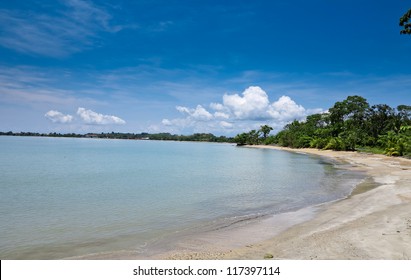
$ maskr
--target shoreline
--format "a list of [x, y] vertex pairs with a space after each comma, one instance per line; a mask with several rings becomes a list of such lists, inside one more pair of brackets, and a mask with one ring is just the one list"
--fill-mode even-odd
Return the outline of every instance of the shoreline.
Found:
[[[325, 259], [343, 260], [356, 259], [362, 260], [375, 259], [395, 260], [402, 259], [411, 259], [411, 160], [403, 158], [388, 157], [383, 155], [312, 149], [295, 149], [273, 146], [265, 146], [259, 145], [246, 147], [255, 148], [272, 149], [318, 156], [350, 164], [343, 168], [363, 172], [376, 183], [363, 186], [357, 186], [347, 198], [277, 215], [221, 233], [200, 236], [190, 241], [198, 244], [186, 244], [166, 253], [150, 256], [149, 259], [236, 259], [257, 260], [269, 255], [276, 259], [290, 259], [294, 260]], [[228, 246], [218, 247], [222, 242], [219, 238], [231, 238]], [[253, 235], [260, 235], [254, 238], [246, 238], [246, 245], [241, 237]], [[234, 241], [238, 240], [237, 247]]]

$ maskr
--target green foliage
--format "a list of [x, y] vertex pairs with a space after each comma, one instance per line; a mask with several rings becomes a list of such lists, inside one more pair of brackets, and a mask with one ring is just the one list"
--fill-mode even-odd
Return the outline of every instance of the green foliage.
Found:
[[400, 34], [406, 34], [411, 35], [411, 22], [409, 22], [411, 19], [411, 9], [410, 9], [400, 18], [399, 25], [404, 28], [400, 31]]
[[[304, 148], [308, 147], [321, 149], [344, 150], [354, 151], [358, 149], [370, 151], [374, 150], [381, 153], [381, 151], [390, 156], [411, 156], [411, 106], [405, 105], [401, 105], [394, 109], [385, 104], [381, 104], [370, 106], [365, 98], [358, 96], [349, 96], [344, 101], [336, 102], [333, 107], [328, 110], [328, 113], [309, 115], [304, 122], [295, 120], [285, 126], [283, 130], [279, 132], [274, 136], [267, 137], [263, 130], [263, 125], [258, 132], [254, 130], [248, 133], [244, 133], [236, 136], [235, 142], [247, 144], [275, 144], [295, 148]], [[263, 136], [263, 138], [259, 138], [259, 131]]]
[[251, 130], [249, 133], [249, 144], [254, 144], [258, 145], [260, 142], [260, 131], [255, 130]]
[[365, 145], [376, 145], [379, 135], [386, 134], [388, 131], [395, 130], [396, 126], [396, 121], [395, 117], [396, 115], [394, 109], [387, 105], [383, 104], [380, 104], [371, 106], [367, 113], [366, 131], [368, 131], [368, 138], [363, 141]]
[[381, 154], [385, 154], [385, 151], [378, 146], [372, 146], [374, 147], [367, 146], [357, 147], [357, 151], [365, 153]]
[[263, 139], [265, 140], [270, 132], [274, 129], [273, 128], [267, 125], [263, 125], [260, 127], [260, 131], [263, 135]]
[[297, 146], [301, 148], [309, 148], [310, 146], [311, 141], [313, 140], [312, 137], [305, 135], [301, 135], [297, 140]]
[[310, 148], [325, 149], [330, 140], [330, 138], [324, 138], [316, 137], [318, 138], [313, 138], [310, 142]]
[[357, 144], [362, 142], [362, 137], [358, 136], [362, 134], [361, 131], [351, 130], [347, 130], [349, 131], [345, 131], [339, 135], [339, 137], [341, 140], [342, 141], [341, 150], [354, 151], [355, 151]]
[[397, 108], [398, 113], [397, 117], [397, 121], [398, 121], [400, 125], [405, 126], [411, 126], [411, 106], [405, 105], [399, 105]]
[[266, 145], [276, 142], [275, 138], [274, 137], [270, 137], [268, 136], [271, 131], [273, 128], [267, 125], [262, 125], [259, 130], [251, 130], [250, 132], [246, 133], [242, 133], [235, 136], [233, 141], [239, 146], [246, 145], [257, 145], [262, 143]]
[[247, 133], [243, 133], [236, 135], [234, 138], [234, 142], [237, 143], [238, 146], [246, 145], [250, 143], [250, 141], [249, 134]]
[[358, 96], [348, 96], [347, 99], [341, 102], [336, 102], [334, 106], [329, 109], [329, 116], [332, 136], [337, 137], [343, 132], [356, 130], [358, 132], [364, 129], [366, 116], [369, 109], [369, 105], [365, 98]]
[[386, 155], [391, 156], [402, 156], [407, 155], [407, 156], [411, 155], [411, 137], [410, 132], [411, 130], [409, 126], [404, 126], [400, 128], [399, 134], [394, 132], [395, 131], [390, 131], [386, 134], [380, 136], [378, 142], [384, 150]]
[[268, 136], [265, 140], [264, 139], [262, 144], [267, 145], [271, 145], [277, 143], [277, 140], [275, 136], [271, 135], [272, 136]]
[[324, 148], [324, 149], [329, 150], [327, 149], [339, 151], [345, 150], [345, 145], [343, 140], [339, 137], [333, 137], [331, 138], [330, 138], [327, 144]]

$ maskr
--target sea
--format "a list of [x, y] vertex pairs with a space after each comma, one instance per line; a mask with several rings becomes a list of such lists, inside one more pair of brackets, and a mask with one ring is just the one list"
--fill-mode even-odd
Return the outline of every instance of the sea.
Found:
[[320, 157], [275, 150], [250, 148], [218, 143], [96, 139], [0, 136], [0, 259], [52, 259], [79, 258], [105, 252], [119, 252], [126, 251], [136, 255], [147, 253], [151, 244], [167, 243], [180, 234], [192, 234], [213, 230], [250, 220], [280, 214], [347, 197], [364, 176], [344, 168], [343, 164]]

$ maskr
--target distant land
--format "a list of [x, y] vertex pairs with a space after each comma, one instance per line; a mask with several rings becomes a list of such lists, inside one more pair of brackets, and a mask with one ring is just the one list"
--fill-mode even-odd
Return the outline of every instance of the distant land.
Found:
[[197, 133], [190, 135], [181, 135], [166, 133], [157, 133], [153, 134], [147, 133], [122, 133], [118, 132], [104, 133], [88, 133], [84, 134], [68, 133], [63, 134], [54, 132], [52, 133], [19, 132], [18, 132], [13, 132], [11, 131], [7, 132], [0, 132], [0, 136], [20, 136], [43, 137], [55, 137], [78, 138], [89, 138], [112, 139], [141, 140], [151, 140], [186, 141], [211, 142], [228, 143], [234, 143], [234, 137], [216, 136], [210, 133]]

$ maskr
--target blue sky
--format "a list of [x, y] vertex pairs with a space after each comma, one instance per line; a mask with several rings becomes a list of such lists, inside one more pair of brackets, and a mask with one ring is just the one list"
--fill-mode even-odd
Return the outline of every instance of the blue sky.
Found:
[[279, 131], [289, 120], [302, 119], [308, 114], [325, 111], [337, 101], [341, 101], [350, 95], [362, 95], [372, 104], [384, 103], [394, 107], [401, 104], [411, 105], [411, 36], [400, 35], [399, 19], [411, 6], [409, 1], [361, 0], [310, 0], [245, 1], [121, 0], [43, 0], [19, 1], [3, 0], [0, 4], [0, 131], [71, 132], [166, 132], [188, 134], [199, 132], [209, 132], [219, 135], [231, 135], [269, 124]]

